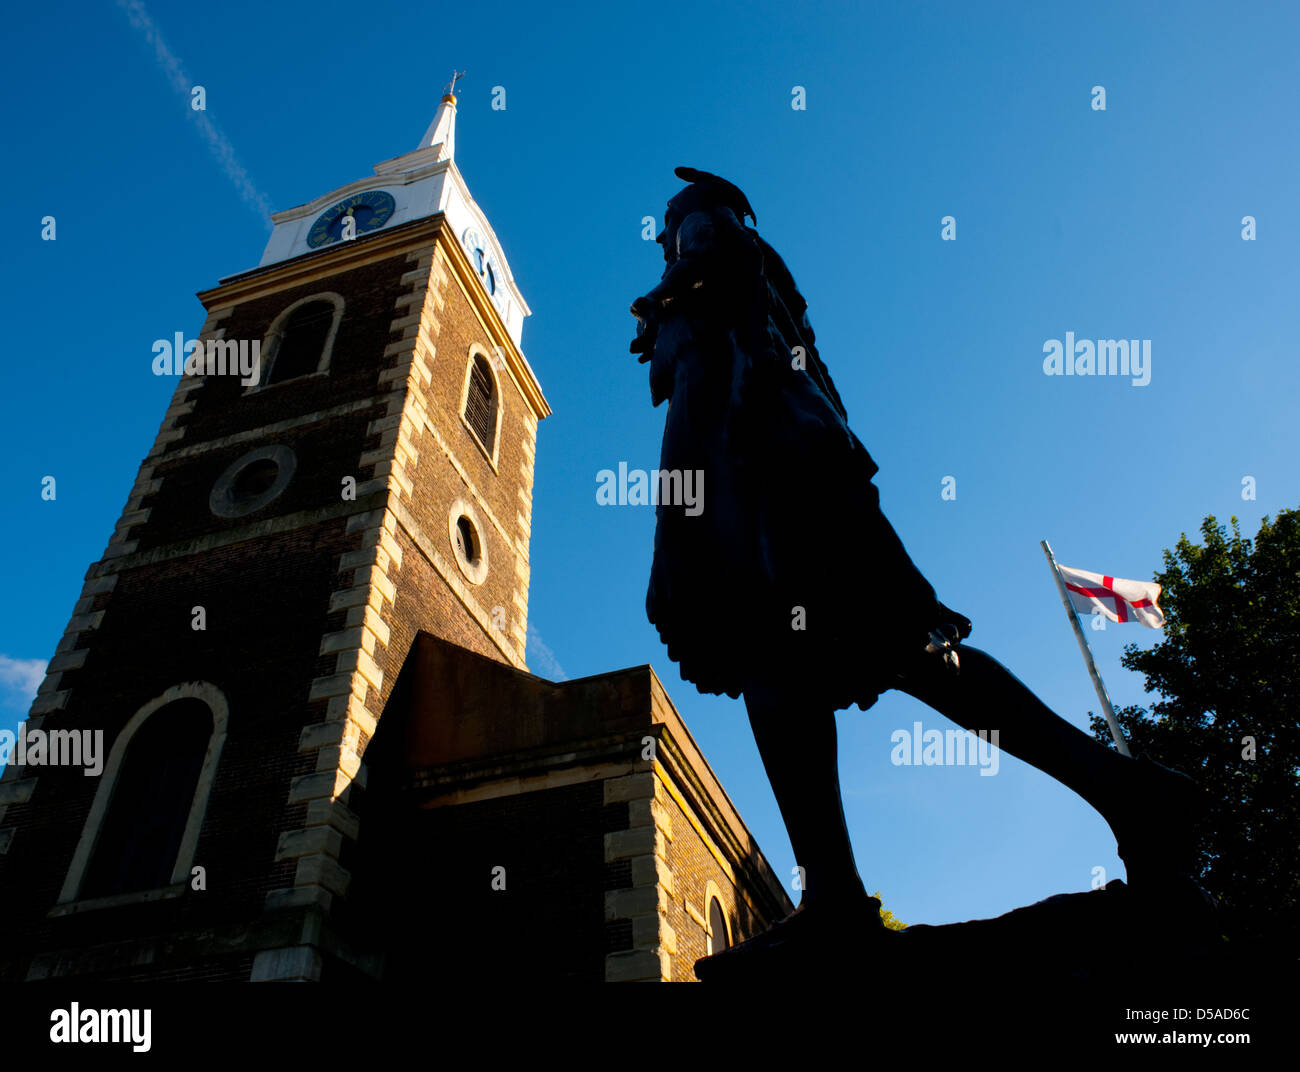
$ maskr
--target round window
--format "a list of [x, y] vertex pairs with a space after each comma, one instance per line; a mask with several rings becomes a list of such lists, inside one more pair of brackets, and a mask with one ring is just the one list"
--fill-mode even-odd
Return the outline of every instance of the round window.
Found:
[[481, 534], [482, 530], [476, 512], [468, 502], [458, 499], [452, 506], [448, 518], [449, 524], [448, 533], [457, 564], [461, 572], [471, 583], [480, 584], [485, 580], [488, 568], [487, 549]]
[[262, 508], [278, 497], [288, 485], [296, 468], [296, 457], [290, 448], [279, 445], [258, 448], [245, 454], [228, 466], [214, 484], [209, 499], [209, 508], [217, 516], [227, 518], [239, 518]]
[[462, 515], [457, 521], [456, 527], [457, 539], [457, 550], [467, 563], [471, 565], [475, 565], [479, 557], [477, 534], [472, 523], [468, 517]]
[[248, 464], [238, 472], [233, 482], [231, 494], [234, 501], [241, 504], [250, 502], [261, 497], [273, 486], [280, 471], [279, 465], [270, 458], [263, 458]]

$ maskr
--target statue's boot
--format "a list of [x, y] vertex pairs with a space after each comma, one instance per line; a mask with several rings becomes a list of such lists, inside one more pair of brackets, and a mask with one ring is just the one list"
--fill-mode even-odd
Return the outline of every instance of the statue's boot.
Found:
[[947, 633], [950, 640], [955, 643], [970, 637], [972, 630], [972, 623], [968, 618], [939, 602], [938, 627], [942, 632]]
[[877, 898], [865, 897], [853, 900], [840, 907], [814, 906], [811, 910], [801, 903], [792, 914], [762, 933], [729, 949], [697, 961], [694, 969], [699, 980], [742, 979], [813, 967], [823, 962], [842, 958], [854, 949], [868, 949], [890, 939], [895, 933], [885, 927], [880, 915], [881, 902]]
[[1213, 903], [1196, 883], [1198, 852], [1196, 825], [1206, 805], [1203, 791], [1190, 777], [1140, 754], [1135, 761], [1133, 787], [1124, 795], [1121, 810], [1109, 821], [1118, 841], [1118, 854], [1125, 863], [1130, 893], [1144, 904], [1186, 909], [1193, 914], [1213, 910]]

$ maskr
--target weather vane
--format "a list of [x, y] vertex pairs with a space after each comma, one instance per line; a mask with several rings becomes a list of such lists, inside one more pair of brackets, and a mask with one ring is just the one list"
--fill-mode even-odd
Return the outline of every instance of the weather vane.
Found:
[[454, 90], [456, 81], [466, 76], [467, 72], [457, 72], [454, 68], [451, 80], [444, 89], [447, 94], [454, 95]]

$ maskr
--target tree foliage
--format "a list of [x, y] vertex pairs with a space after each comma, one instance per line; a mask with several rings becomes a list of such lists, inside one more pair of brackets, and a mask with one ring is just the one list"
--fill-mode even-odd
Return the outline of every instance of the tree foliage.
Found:
[[[899, 921], [888, 909], [884, 908], [882, 903], [879, 913], [882, 921], [885, 927], [891, 930], [900, 931], [905, 930], [907, 926]], [[881, 899], [880, 891], [876, 891], [873, 895], [877, 900]]]
[[[1164, 551], [1164, 570], [1156, 574], [1166, 621], [1163, 641], [1145, 651], [1127, 644], [1121, 661], [1126, 668], [1144, 673], [1146, 690], [1160, 697], [1148, 708], [1129, 705], [1116, 713], [1134, 755], [1142, 752], [1195, 778], [1211, 798], [1209, 813], [1199, 829], [1201, 885], [1219, 900], [1230, 936], [1298, 947], [1300, 935], [1300, 542], [1300, 512], [1283, 510], [1272, 523], [1265, 517], [1254, 541], [1241, 537], [1236, 516], [1231, 519], [1231, 534], [1210, 515], [1201, 525], [1202, 546], [1182, 535], [1174, 551]], [[1092, 713], [1090, 726], [1097, 739], [1112, 745], [1105, 719]]]

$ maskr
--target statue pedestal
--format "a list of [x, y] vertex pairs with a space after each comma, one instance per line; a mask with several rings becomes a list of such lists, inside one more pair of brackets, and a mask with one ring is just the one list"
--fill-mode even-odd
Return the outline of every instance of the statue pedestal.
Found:
[[737, 983], [766, 982], [844, 985], [851, 979], [870, 979], [895, 992], [918, 988], [933, 995], [937, 984], [951, 995], [978, 995], [1002, 988], [1023, 993], [1086, 984], [1089, 991], [1118, 998], [1170, 987], [1231, 985], [1234, 980], [1257, 985], [1259, 966], [1230, 954], [1213, 907], [1194, 891], [1148, 904], [1117, 879], [1098, 891], [1058, 895], [994, 918], [939, 926], [917, 925], [900, 932], [885, 931], [841, 941], [833, 936], [821, 942], [791, 940], [747, 953], [742, 945], [730, 956], [701, 958], [695, 965], [696, 977], [705, 982]]

